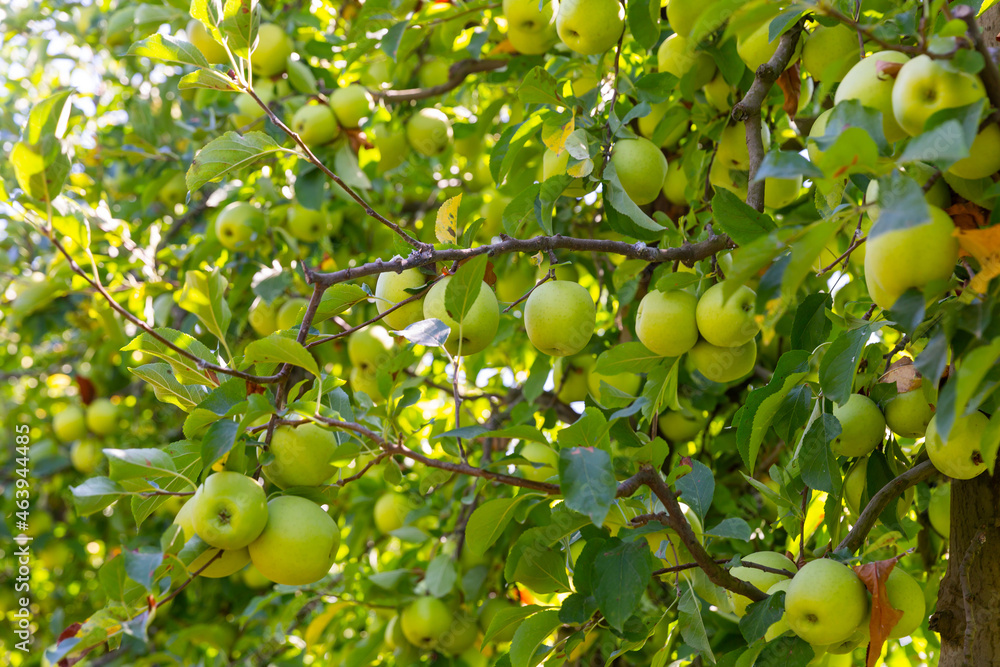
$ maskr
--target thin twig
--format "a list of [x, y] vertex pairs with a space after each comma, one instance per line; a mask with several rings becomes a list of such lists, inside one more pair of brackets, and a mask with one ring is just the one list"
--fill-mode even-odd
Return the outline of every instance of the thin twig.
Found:
[[467, 59], [454, 63], [449, 70], [449, 80], [441, 84], [432, 87], [400, 90], [370, 90], [371, 95], [382, 100], [387, 103], [400, 103], [440, 96], [460, 86], [469, 75], [476, 73], [492, 71], [504, 68], [508, 65], [508, 60], [491, 60]]

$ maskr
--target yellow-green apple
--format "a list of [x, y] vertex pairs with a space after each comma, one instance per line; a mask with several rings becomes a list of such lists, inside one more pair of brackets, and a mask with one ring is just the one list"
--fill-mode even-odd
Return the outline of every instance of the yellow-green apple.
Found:
[[512, 199], [494, 193], [485, 200], [480, 210], [480, 216], [484, 218], [484, 222], [481, 228], [480, 232], [484, 238], [490, 239], [503, 231], [502, 217], [504, 211]]
[[922, 625], [926, 609], [923, 589], [917, 581], [897, 564], [890, 573], [885, 583], [889, 603], [892, 608], [903, 612], [903, 615], [889, 633], [889, 638], [898, 639], [909, 635]]
[[[186, 566], [189, 572], [196, 572], [211, 561], [213, 562], [198, 575], [210, 578], [220, 578], [229, 576], [240, 570], [250, 562], [249, 552], [246, 547], [230, 550], [222, 550], [221, 556], [215, 558], [220, 549], [213, 548], [206, 550]], [[185, 542], [189, 541], [197, 534], [193, 522], [193, 515], [194, 501], [190, 500], [181, 507], [175, 517], [173, 523], [181, 527]]]
[[308, 104], [298, 109], [292, 117], [291, 128], [301, 138], [303, 142], [310, 146], [319, 146], [330, 142], [339, 135], [340, 129], [335, 119], [334, 114], [330, 107], [324, 104]]
[[70, 442], [78, 439], [86, 435], [87, 429], [84, 410], [74, 405], [70, 405], [65, 407], [59, 412], [54, 415], [52, 421], [52, 427], [55, 434], [58, 439], [63, 442]]
[[732, 88], [720, 72], [709, 82], [702, 87], [703, 92], [709, 104], [716, 109], [720, 111], [728, 111], [732, 106], [731, 93], [732, 95]]
[[403, 633], [407, 640], [415, 646], [426, 650], [437, 647], [443, 636], [448, 632], [453, 620], [452, 612], [445, 603], [438, 599], [430, 596], [425, 596], [416, 599], [403, 610], [400, 616], [400, 620]]
[[372, 325], [353, 333], [348, 337], [347, 348], [349, 358], [352, 364], [357, 367], [376, 369], [388, 359], [394, 342], [384, 327], [377, 325]]
[[287, 227], [289, 232], [300, 241], [309, 242], [314, 242], [329, 234], [329, 220], [325, 211], [310, 209], [295, 201], [289, 208], [287, 214]]
[[928, 118], [936, 112], [946, 109], [965, 106], [985, 98], [985, 90], [982, 82], [978, 76], [962, 72], [926, 55], [919, 55], [903, 65], [898, 74], [892, 92], [892, 106], [896, 121], [909, 136], [917, 136], [923, 132]]
[[263, 474], [272, 483], [282, 489], [300, 486], [318, 486], [325, 483], [337, 470], [330, 462], [338, 445], [335, 433], [312, 423], [308, 423], [297, 426], [283, 425], [274, 430], [270, 444], [270, 451], [274, 459], [262, 467]]
[[186, 30], [188, 39], [202, 54], [210, 64], [222, 64], [229, 63], [229, 58], [226, 49], [218, 42], [214, 38], [205, 26], [198, 20], [192, 19], [188, 24]]
[[[721, 133], [716, 154], [715, 163], [720, 164], [729, 169], [741, 170], [745, 171], [749, 169], [749, 154], [746, 142], [746, 132], [744, 123], [737, 123], [725, 127]], [[763, 146], [765, 151], [769, 150], [770, 142], [770, 132], [766, 123], [761, 125]]]
[[525, 330], [532, 345], [541, 352], [557, 357], [574, 355], [582, 350], [591, 339], [596, 325], [596, 307], [588, 290], [576, 282], [556, 280], [544, 283], [534, 290], [526, 301], [524, 311]]
[[452, 354], [471, 355], [483, 350], [494, 340], [499, 324], [499, 304], [493, 291], [487, 283], [483, 282], [478, 295], [471, 308], [460, 321], [453, 318], [449, 315], [446, 304], [446, 289], [453, 276], [447, 276], [433, 285], [426, 295], [423, 308], [425, 319], [436, 318], [445, 323], [452, 330], [444, 345], [445, 349]]
[[[867, 482], [867, 468], [869, 457], [865, 456], [855, 462], [845, 475], [843, 489], [843, 496], [849, 509], [857, 516], [864, 508], [861, 503]], [[914, 487], [910, 487], [897, 501], [897, 518], [901, 520], [909, 512], [915, 493]]]
[[225, 471], [212, 474], [200, 485], [192, 499], [192, 520], [196, 533], [209, 545], [223, 549], [239, 549], [247, 546], [259, 536], [268, 518], [268, 512], [266, 496], [261, 486], [251, 478], [236, 472]]
[[224, 208], [218, 215], [215, 222], [215, 232], [220, 243], [229, 250], [241, 250], [247, 247], [263, 229], [265, 222], [264, 213], [252, 204], [244, 202], [233, 202]]
[[[787, 613], [783, 613], [780, 619], [772, 624], [767, 631], [764, 638], [767, 643], [791, 630], [787, 620]], [[785, 578], [778, 581], [764, 591], [770, 596], [780, 591], [788, 592], [787, 591], [791, 583], [791, 578]]]
[[[817, 116], [808, 134], [808, 139], [814, 139], [823, 137], [826, 132], [826, 127], [830, 117], [834, 109], [828, 109]], [[807, 148], [810, 161], [814, 163], [819, 162], [825, 152], [820, 150], [815, 141], [807, 141]]]
[[943, 440], [938, 432], [936, 414], [930, 421], [927, 427], [925, 438], [925, 446], [929, 459], [939, 471], [952, 478], [962, 480], [972, 479], [988, 469], [981, 451], [981, 441], [989, 420], [987, 416], [978, 411], [966, 416], [956, 416], [947, 439]]
[[70, 452], [70, 461], [74, 468], [80, 473], [89, 475], [95, 471], [103, 458], [103, 454], [100, 445], [93, 441], [89, 440], [80, 440], [73, 443]]
[[736, 286], [726, 281], [722, 281], [709, 288], [698, 300], [695, 313], [698, 331], [705, 340], [714, 345], [721, 347], [736, 347], [751, 341], [761, 329], [754, 316], [756, 293], [745, 285]]
[[158, 193], [159, 200], [171, 208], [184, 202], [188, 192], [185, 180], [185, 176], [183, 172], [176, 172], [160, 189]]
[[585, 400], [588, 393], [589, 381], [595, 362], [594, 355], [584, 353], [570, 357], [559, 357], [553, 366], [553, 384], [559, 400], [566, 404]]
[[251, 306], [248, 317], [248, 321], [251, 327], [258, 336], [265, 337], [273, 333], [278, 329], [277, 324], [277, 314], [275, 308], [258, 296], [254, 301]]
[[266, 115], [265, 110], [248, 93], [238, 93], [234, 100], [234, 104], [237, 109], [237, 113], [232, 116], [234, 125], [239, 129]]
[[[414, 296], [408, 290], [422, 287], [425, 283], [425, 277], [417, 268], [405, 270], [399, 273], [387, 272], [380, 274], [377, 280], [374, 294], [377, 310], [381, 314], [393, 307], [398, 303]], [[391, 328], [397, 330], [404, 329], [408, 326], [423, 319], [423, 297], [410, 302], [394, 310], [383, 318], [384, 322]]]
[[532, 442], [525, 442], [520, 449], [520, 456], [530, 462], [515, 466], [523, 478], [539, 482], [545, 481], [558, 473], [559, 453], [544, 443]]
[[641, 137], [633, 139], [623, 139], [616, 142], [612, 151], [611, 159], [623, 188], [634, 203], [644, 205], [653, 202], [659, 195], [665, 181], [667, 169], [667, 161], [660, 148], [647, 139]]
[[306, 498], [295, 496], [277, 496], [267, 503], [267, 524], [259, 537], [248, 546], [252, 563], [263, 575], [275, 583], [294, 586], [310, 584], [323, 578], [333, 565], [340, 543], [340, 533], [335, 521], [319, 506]]
[[658, 420], [658, 432], [668, 441], [677, 443], [691, 441], [701, 433], [707, 425], [709, 415], [704, 411], [696, 410], [688, 406], [682, 406], [683, 410], [667, 410], [661, 414]]
[[555, 27], [552, 2], [541, 3], [537, 0], [503, 0], [502, 7], [508, 24], [507, 37], [513, 47], [522, 54], [535, 55], [546, 53], [559, 39]]
[[374, 102], [367, 89], [358, 84], [351, 84], [333, 91], [330, 97], [330, 105], [339, 125], [345, 128], [357, 128], [363, 120], [370, 116], [374, 108]]
[[[730, 570], [730, 574], [737, 578], [747, 582], [762, 591], [766, 591], [781, 580], [788, 579], [789, 575], [781, 574], [741, 565]], [[773, 551], [763, 551], [750, 554], [741, 558], [741, 562], [747, 562], [779, 570], [787, 571], [793, 576], [798, 571], [794, 563], [784, 555]], [[747, 597], [727, 591], [734, 613], [738, 617], [743, 617], [746, 613], [746, 609], [752, 601]]]
[[94, 401], [88, 406], [86, 414], [86, 423], [88, 428], [92, 433], [105, 436], [114, 433], [118, 427], [118, 409], [111, 401], [105, 398], [101, 398]]
[[475, 618], [463, 611], [453, 614], [452, 621], [447, 631], [439, 637], [436, 649], [450, 656], [459, 656], [472, 648], [479, 636], [479, 629]]
[[[480, 628], [484, 633], [489, 629], [491, 623], [498, 613], [501, 611], [515, 607], [516, 605], [507, 599], [500, 597], [494, 597], [486, 600], [481, 606], [479, 612], [478, 620]], [[495, 635], [493, 640], [497, 643], [506, 643], [511, 641], [517, 628], [517, 624], [512, 624]]]
[[846, 26], [839, 24], [831, 27], [819, 25], [808, 35], [803, 46], [801, 60], [804, 69], [817, 81], [840, 82], [847, 73], [861, 58], [857, 33]]
[[884, 440], [886, 424], [884, 417], [874, 401], [862, 394], [852, 394], [845, 403], [834, 406], [832, 413], [841, 425], [841, 433], [831, 443], [831, 448], [835, 454], [842, 456], [859, 457], [868, 455]]
[[791, 178], [766, 178], [764, 200], [765, 207], [773, 209], [781, 209], [791, 204], [798, 199], [802, 187], [803, 179], [801, 175]]
[[405, 525], [407, 515], [412, 508], [411, 504], [406, 496], [393, 492], [388, 492], [379, 497], [374, 506], [373, 517], [376, 528], [383, 534], [389, 534]]
[[284, 28], [270, 23], [261, 23], [258, 29], [257, 43], [251, 54], [251, 65], [255, 74], [264, 77], [270, 77], [285, 71], [287, 58], [291, 55], [294, 45]]
[[[252, 589], [260, 589], [269, 588], [273, 583], [261, 573], [251, 564], [240, 572], [240, 578], [244, 585]], [[249, 551], [247, 551], [247, 562], [249, 562]]]
[[872, 299], [880, 308], [889, 309], [908, 288], [921, 288], [931, 282], [947, 280], [952, 274], [958, 255], [958, 240], [952, 235], [955, 227], [951, 217], [939, 208], [930, 205], [931, 222], [906, 229], [896, 229], [868, 239], [864, 265], [866, 283]]
[[409, 118], [406, 125], [406, 137], [411, 147], [422, 155], [430, 157], [442, 153], [451, 143], [453, 135], [451, 124], [447, 116], [440, 110], [433, 108], [424, 108]]
[[868, 613], [868, 595], [865, 586], [851, 568], [834, 560], [823, 558], [806, 563], [794, 576], [785, 597], [785, 612], [791, 631], [812, 645], [828, 645], [843, 642], [853, 635]]
[[921, 389], [918, 388], [898, 395], [892, 399], [886, 404], [884, 413], [886, 422], [890, 430], [898, 436], [908, 438], [919, 438], [924, 436], [928, 425], [935, 412], [935, 407], [929, 403]]
[[[570, 156], [568, 152], [564, 150], [558, 153], [547, 148], [543, 155], [542, 166], [542, 181], [546, 181], [554, 176], [567, 173], [567, 169]], [[571, 197], [581, 197], [592, 191], [591, 182], [585, 181], [581, 178], [575, 178], [567, 185], [562, 194]]]
[[686, 37], [689, 36], [701, 15], [712, 8], [718, 0], [705, 0], [701, 2], [679, 0], [667, 4], [667, 18], [670, 26], [674, 32]]
[[[762, 65], [770, 60], [776, 52], [781, 37], [770, 39], [770, 21], [766, 21], [753, 31], [740, 31], [737, 35], [737, 53], [750, 70], [754, 73]], [[801, 48], [801, 39], [796, 44], [796, 50], [789, 62], [789, 67], [796, 62]]]
[[927, 511], [930, 523], [934, 530], [947, 539], [950, 535], [950, 510], [951, 506], [950, 483], [944, 483], [936, 486], [932, 489]]
[[571, 49], [581, 55], [597, 55], [605, 53], [617, 43], [625, 27], [625, 7], [617, 0], [561, 0], [557, 8], [556, 27], [559, 38]]
[[675, 33], [662, 42], [657, 52], [657, 63], [659, 72], [667, 72], [681, 79], [690, 72], [691, 83], [693, 88], [700, 88], [710, 82], [716, 73], [715, 61], [708, 53], [694, 50], [696, 45], [690, 44], [686, 38]]
[[278, 310], [276, 317], [276, 323], [279, 330], [287, 330], [299, 326], [303, 310], [308, 304], [308, 300], [301, 297], [295, 297], [287, 300]]
[[699, 301], [693, 294], [680, 290], [662, 292], [658, 290], [651, 290], [641, 301], [637, 311], [635, 329], [640, 342], [653, 352], [666, 357], [678, 357], [692, 348], [698, 341], [698, 330], [696, 322], [696, 309]]
[[688, 353], [688, 359], [693, 368], [702, 374], [705, 378], [718, 383], [728, 383], [746, 376], [753, 370], [756, 359], [756, 344], [753, 339], [741, 346], [733, 347], [722, 347], [714, 345], [702, 339]]
[[601, 80], [593, 66], [584, 64], [571, 75], [571, 89], [574, 96], [580, 97], [597, 87]]
[[961, 178], [973, 180], [991, 176], [1000, 169], [1000, 129], [996, 124], [991, 122], [978, 133], [971, 144], [969, 156], [958, 161], [950, 167], [949, 172]]
[[386, 398], [379, 388], [376, 369], [372, 368], [364, 368], [356, 366], [351, 369], [349, 376], [349, 384], [354, 392], [360, 392], [365, 394], [371, 399], [374, 404], [382, 403]]
[[400, 616], [396, 615], [389, 619], [385, 629], [384, 640], [387, 646], [391, 649], [408, 649], [413, 650], [413, 647], [409, 643], [402, 631]]
[[592, 370], [587, 377], [588, 392], [600, 406], [603, 401], [611, 399], [612, 395], [610, 391], [602, 390], [602, 382], [630, 396], [637, 396], [641, 383], [640, 375], [633, 373], [622, 373], [609, 376], [600, 374]]
[[667, 200], [676, 205], [680, 206], [687, 205], [686, 191], [688, 184], [687, 176], [683, 170], [681, 160], [674, 160], [669, 162], [667, 172], [662, 191]]
[[875, 109], [882, 113], [883, 130], [887, 140], [893, 142], [903, 138], [907, 134], [898, 123], [894, 114], [894, 90], [895, 77], [880, 71], [879, 63], [902, 64], [909, 62], [909, 56], [895, 51], [881, 51], [866, 57], [853, 66], [840, 83], [835, 94], [835, 103], [856, 98], [863, 106]]
[[380, 174], [400, 166], [405, 160], [410, 148], [405, 132], [394, 131], [385, 125], [378, 125], [370, 132], [366, 131], [379, 153], [377, 169]]
[[679, 141], [687, 132], [690, 120], [690, 112], [682, 105], [676, 104], [669, 101], [664, 102], [651, 104], [651, 113], [638, 119], [638, 126], [640, 134], [648, 139], [652, 139], [657, 128], [668, 112], [671, 111], [671, 120], [674, 124], [666, 133], [659, 147], [669, 149], [675, 147]]

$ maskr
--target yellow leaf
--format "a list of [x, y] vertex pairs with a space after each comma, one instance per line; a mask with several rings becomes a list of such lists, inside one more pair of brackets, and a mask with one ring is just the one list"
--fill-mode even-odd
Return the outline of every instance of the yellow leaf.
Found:
[[974, 257], [980, 265], [980, 270], [969, 283], [969, 288], [980, 294], [985, 294], [989, 282], [1000, 274], [1000, 226], [994, 226], [981, 229], [965, 229], [957, 228], [954, 233], [958, 240], [964, 254]]
[[542, 134], [542, 141], [549, 149], [558, 154], [565, 150], [565, 144], [570, 134], [575, 130], [575, 117], [571, 116], [570, 121], [561, 127], [543, 127]]
[[462, 193], [446, 201], [440, 208], [437, 213], [435, 230], [438, 241], [444, 244], [452, 244], [457, 243], [457, 226], [458, 212], [462, 198]]

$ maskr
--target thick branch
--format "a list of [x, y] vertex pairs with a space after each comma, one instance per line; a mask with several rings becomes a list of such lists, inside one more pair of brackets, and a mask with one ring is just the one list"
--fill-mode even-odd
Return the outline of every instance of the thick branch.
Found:
[[964, 5], [959, 5], [952, 10], [953, 17], [963, 20], [968, 28], [967, 33], [971, 39], [975, 48], [984, 59], [985, 65], [980, 74], [991, 104], [995, 108], [1000, 109], [1000, 69], [990, 53], [984, 41], [974, 12], [971, 7]]
[[852, 553], [858, 550], [884, 510], [910, 487], [928, 479], [937, 472], [931, 461], [927, 460], [915, 466], [892, 480], [873, 496], [861, 514], [851, 530], [838, 546], [837, 550], [847, 549]]
[[430, 265], [437, 262], [460, 261], [484, 254], [495, 256], [516, 252], [532, 254], [556, 249], [615, 254], [651, 262], [683, 261], [688, 262], [698, 261], [730, 247], [731, 241], [727, 235], [713, 235], [704, 241], [672, 248], [659, 248], [648, 246], [644, 242], [630, 243], [597, 239], [584, 239], [556, 235], [552, 236], [538, 236], [527, 239], [504, 238], [496, 243], [464, 249], [425, 250], [413, 253], [405, 258], [398, 257], [388, 261], [379, 260], [363, 265], [329, 273], [316, 273], [312, 275], [315, 283], [327, 286], [363, 277], [392, 271], [399, 273], [407, 269]]
[[747, 203], [757, 211], [764, 211], [764, 180], [754, 180], [765, 153], [761, 129], [761, 107], [775, 81], [784, 72], [794, 53], [804, 25], [800, 21], [780, 37], [778, 46], [772, 58], [757, 69], [754, 81], [744, 98], [733, 107], [732, 114], [733, 120], [745, 122], [746, 139], [749, 155], [749, 181]]
[[471, 74], [495, 70], [504, 68], [507, 64], [507, 60], [492, 60], [466, 59], [453, 64], [449, 71], [449, 80], [444, 83], [427, 88], [396, 90], [370, 91], [373, 96], [382, 100], [387, 103], [393, 103], [406, 102], [440, 96], [458, 87]]

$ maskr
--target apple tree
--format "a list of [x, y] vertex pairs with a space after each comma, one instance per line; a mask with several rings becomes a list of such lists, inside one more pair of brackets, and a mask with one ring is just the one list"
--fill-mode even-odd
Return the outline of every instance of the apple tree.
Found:
[[495, 666], [574, 665], [988, 665], [1000, 661], [1000, 491], [997, 481], [1000, 236], [993, 230], [1000, 168], [1000, 69], [983, 29], [991, 1], [572, 0], [271, 2], [14, 0], [3, 8], [2, 223], [3, 457], [3, 640], [10, 665], [282, 664]]

